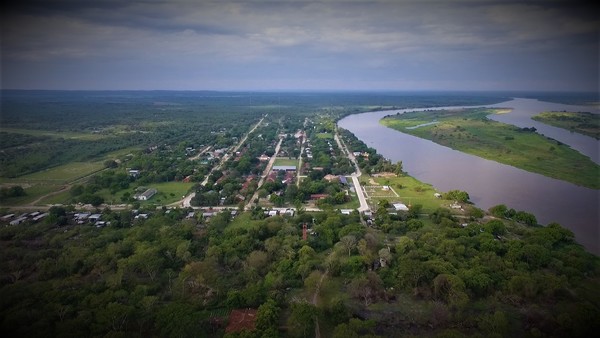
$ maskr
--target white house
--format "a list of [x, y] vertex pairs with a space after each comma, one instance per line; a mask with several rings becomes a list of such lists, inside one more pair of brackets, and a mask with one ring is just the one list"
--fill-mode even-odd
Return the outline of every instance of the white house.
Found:
[[145, 201], [148, 200], [154, 196], [157, 192], [157, 190], [153, 188], [149, 188], [151, 189], [147, 189], [145, 192], [141, 194], [136, 196], [135, 198], [141, 201]]
[[409, 209], [405, 204], [401, 203], [394, 203], [393, 206], [397, 211], [408, 211]]

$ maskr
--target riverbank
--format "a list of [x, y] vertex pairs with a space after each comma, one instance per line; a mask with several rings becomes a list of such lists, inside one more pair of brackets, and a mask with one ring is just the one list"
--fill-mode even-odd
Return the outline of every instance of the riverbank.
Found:
[[[480, 108], [443, 110], [411, 112], [386, 117], [380, 121], [381, 124], [407, 134], [430, 140], [438, 144], [467, 153], [508, 165], [589, 188], [600, 189], [600, 167], [588, 158], [570, 147], [552, 139], [547, 138], [530, 129], [521, 128], [487, 119], [488, 115], [497, 113], [496, 109]], [[436, 120], [437, 124], [427, 124]], [[416, 126], [421, 127], [409, 129]]]
[[532, 119], [546, 124], [584, 135], [592, 137], [596, 139], [600, 139], [600, 117], [599, 115], [586, 112], [543, 112], [532, 117]]

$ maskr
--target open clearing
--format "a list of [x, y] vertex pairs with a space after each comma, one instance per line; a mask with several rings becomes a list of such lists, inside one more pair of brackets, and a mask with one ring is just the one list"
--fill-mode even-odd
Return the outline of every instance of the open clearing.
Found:
[[292, 159], [280, 157], [278, 157], [275, 159], [274, 166], [292, 166], [297, 167], [298, 161], [297, 159]]
[[[422, 204], [424, 213], [429, 213], [434, 211], [446, 202], [434, 196], [437, 191], [430, 185], [421, 182], [410, 176], [403, 176], [399, 177], [380, 177], [374, 178], [360, 177], [365, 183], [369, 180], [373, 180], [380, 185], [374, 186], [367, 185], [363, 186], [369, 196], [368, 200], [370, 205], [373, 210], [377, 210], [377, 206], [378, 202], [385, 199], [391, 202], [400, 202], [413, 205], [418, 204]], [[383, 186], [390, 186], [390, 191], [383, 191]], [[383, 195], [384, 192], [387, 194]]]
[[103, 138], [108, 136], [97, 133], [89, 133], [67, 132], [54, 131], [42, 130], [31, 129], [11, 128], [0, 128], [0, 132], [13, 133], [35, 136], [42, 136], [60, 138], [68, 139], [91, 140], [97, 140]]
[[56, 183], [66, 183], [88, 175], [100, 170], [104, 168], [102, 162], [73, 162], [68, 164], [67, 164], [30, 174], [15, 179], [13, 180], [21, 182], [40, 181], [50, 181]]

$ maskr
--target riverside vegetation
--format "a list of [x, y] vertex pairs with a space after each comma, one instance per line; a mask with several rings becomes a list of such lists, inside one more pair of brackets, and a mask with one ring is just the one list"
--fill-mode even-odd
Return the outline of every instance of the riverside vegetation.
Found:
[[381, 123], [387, 126], [408, 134], [431, 140], [442, 145], [471, 154], [526, 170], [594, 189], [600, 189], [600, 167], [587, 157], [560, 142], [535, 133], [535, 128], [521, 128], [487, 119], [488, 115], [497, 113], [499, 110], [476, 108], [455, 110], [439, 110], [399, 114], [382, 119]]
[[587, 112], [544, 112], [532, 117], [532, 119], [557, 127], [565, 129], [570, 131], [575, 132], [595, 138], [600, 140], [600, 117], [598, 114], [594, 114]]

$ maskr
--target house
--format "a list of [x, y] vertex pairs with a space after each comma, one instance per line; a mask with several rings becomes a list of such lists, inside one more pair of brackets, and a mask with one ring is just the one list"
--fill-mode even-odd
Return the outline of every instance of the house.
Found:
[[270, 217], [276, 216], [278, 215], [278, 211], [276, 210], [270, 210], [267, 215]]
[[346, 177], [342, 175], [342, 176], [339, 177], [340, 184], [341, 182], [344, 185], [348, 185], [348, 182]]
[[439, 198], [441, 198], [443, 196], [439, 193], [434, 193], [434, 197]]
[[134, 217], [135, 220], [144, 219], [148, 219], [148, 216], [150, 215], [146, 214], [142, 213], [144, 214], [139, 214]]
[[88, 220], [90, 223], [94, 223], [100, 221], [102, 215], [100, 214], [93, 214], [88, 217]]
[[225, 330], [226, 333], [239, 332], [246, 330], [251, 331], [255, 329], [256, 325], [257, 313], [257, 309], [246, 308], [248, 309], [236, 309], [232, 310], [229, 316], [228, 325]]
[[77, 213], [75, 214], [74, 215], [74, 220], [80, 222], [86, 221], [91, 214], [92, 213]]
[[289, 166], [283, 165], [279, 165], [277, 166], [273, 166], [272, 169], [274, 171], [296, 171], [296, 166]]
[[394, 203], [393, 206], [396, 211], [407, 211], [409, 210], [407, 206], [405, 204], [401, 203]]
[[140, 172], [140, 170], [136, 170], [132, 169], [133, 170], [128, 170], [128, 174], [133, 177], [136, 178], [139, 176]]
[[2, 222], [3, 221], [7, 221], [14, 217], [16, 215], [12, 214], [8, 214], [1, 217]]
[[310, 197], [311, 200], [319, 200], [327, 198], [330, 195], [328, 194], [311, 194]]
[[338, 178], [336, 175], [328, 174], [324, 176], [324, 179], [328, 181], [329, 182], [331, 182]]
[[262, 154], [259, 158], [258, 156], [259, 161], [264, 162], [264, 161], [268, 161], [270, 159], [269, 156], [265, 155], [267, 154]]
[[350, 215], [352, 213], [353, 209], [342, 209], [340, 210], [341, 214], [348, 215]]
[[11, 225], [18, 225], [26, 221], [27, 219], [27, 217], [20, 217], [16, 219], [11, 221], [10, 224]]
[[390, 186], [384, 185], [383, 187], [382, 185], [382, 190], [385, 191], [389, 191], [390, 190]]
[[146, 201], [153, 197], [157, 192], [157, 190], [153, 188], [149, 188], [151, 189], [147, 189], [144, 193], [135, 196], [136, 199], [142, 201]]

